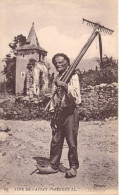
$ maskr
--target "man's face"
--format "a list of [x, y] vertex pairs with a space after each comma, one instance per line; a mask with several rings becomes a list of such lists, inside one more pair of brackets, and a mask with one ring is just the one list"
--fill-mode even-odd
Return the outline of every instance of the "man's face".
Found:
[[66, 60], [63, 58], [65, 57], [59, 56], [55, 58], [55, 64], [54, 64], [57, 71], [57, 72], [62, 73], [65, 71], [68, 65]]

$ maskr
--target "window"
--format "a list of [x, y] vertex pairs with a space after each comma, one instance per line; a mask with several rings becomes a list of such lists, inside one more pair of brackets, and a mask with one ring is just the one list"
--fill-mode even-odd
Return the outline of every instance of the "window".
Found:
[[21, 78], [25, 78], [25, 72], [21, 72]]

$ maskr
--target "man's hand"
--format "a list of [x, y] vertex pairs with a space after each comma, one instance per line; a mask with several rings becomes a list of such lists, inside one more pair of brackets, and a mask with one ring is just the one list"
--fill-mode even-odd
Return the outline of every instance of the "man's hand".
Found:
[[55, 85], [58, 87], [56, 88], [60, 87], [58, 88], [65, 88], [63, 89], [68, 90], [68, 86], [65, 82], [58, 80], [55, 82]]
[[56, 83], [55, 84], [57, 88], [56, 87], [56, 92], [58, 96], [58, 97], [62, 99], [65, 93], [67, 93], [68, 89], [68, 86], [65, 82], [58, 80], [54, 82]]

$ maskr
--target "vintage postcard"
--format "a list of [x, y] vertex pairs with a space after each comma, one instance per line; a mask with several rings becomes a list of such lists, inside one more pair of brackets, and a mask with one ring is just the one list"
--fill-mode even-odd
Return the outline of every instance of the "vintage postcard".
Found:
[[59, 194], [84, 195], [118, 195], [118, 1], [116, 0], [0, 0], [0, 195], [31, 195], [47, 194], [55, 195]]

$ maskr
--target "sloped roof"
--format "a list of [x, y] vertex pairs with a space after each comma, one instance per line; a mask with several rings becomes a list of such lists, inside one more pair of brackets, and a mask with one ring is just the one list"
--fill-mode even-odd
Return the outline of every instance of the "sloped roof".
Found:
[[33, 22], [32, 25], [32, 26], [28, 35], [26, 42], [26, 44], [18, 48], [17, 50], [25, 50], [38, 49], [36, 50], [47, 52], [46, 50], [45, 50], [41, 47], [40, 46], [37, 36], [35, 31], [34, 24]]
[[30, 43], [32, 45], [40, 46], [38, 40], [35, 30], [34, 25], [34, 23], [32, 23], [32, 26], [26, 41], [26, 43]]

